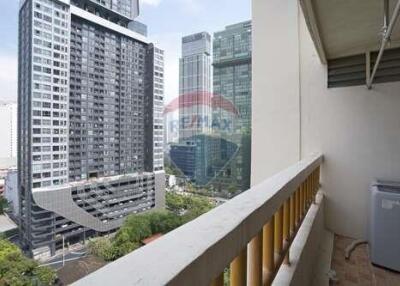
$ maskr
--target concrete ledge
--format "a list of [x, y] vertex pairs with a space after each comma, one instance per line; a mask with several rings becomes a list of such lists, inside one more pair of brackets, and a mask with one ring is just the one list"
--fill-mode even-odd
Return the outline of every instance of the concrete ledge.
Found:
[[313, 281], [312, 286], [329, 286], [330, 281], [330, 277], [329, 272], [331, 271], [331, 267], [333, 255], [334, 247], [334, 233], [326, 229], [325, 229], [322, 236], [320, 246], [318, 250], [318, 256], [314, 265], [313, 277]]
[[290, 265], [282, 265], [272, 285], [312, 285], [315, 268], [318, 256], [318, 250], [324, 235], [325, 228], [324, 219], [324, 197], [323, 192], [319, 191], [316, 198], [316, 203], [311, 206], [290, 248]]

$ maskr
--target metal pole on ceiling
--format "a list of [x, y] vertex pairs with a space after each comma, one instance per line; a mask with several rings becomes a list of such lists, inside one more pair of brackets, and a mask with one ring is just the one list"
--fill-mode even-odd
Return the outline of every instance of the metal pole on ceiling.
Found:
[[384, 2], [384, 17], [383, 30], [382, 28], [383, 33], [386, 33], [389, 23], [389, 0], [383, 0]]
[[389, 5], [387, 0], [384, 0], [384, 28], [382, 40], [378, 55], [375, 62], [373, 70], [371, 76], [367, 82], [367, 85], [368, 89], [372, 89], [372, 84], [382, 57], [387, 44], [388, 43], [395, 24], [399, 15], [400, 9], [400, 0], [398, 0], [398, 1], [394, 9], [393, 14], [387, 27], [387, 29], [385, 29], [385, 25], [387, 24]]

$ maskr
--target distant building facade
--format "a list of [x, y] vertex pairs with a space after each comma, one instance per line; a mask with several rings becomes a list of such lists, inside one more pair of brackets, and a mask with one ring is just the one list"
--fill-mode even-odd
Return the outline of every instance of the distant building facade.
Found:
[[147, 25], [144, 24], [138, 21], [134, 21], [136, 20], [132, 21], [128, 24], [128, 28], [142, 35], [147, 37], [147, 33], [148, 33], [147, 29]]
[[182, 37], [182, 57], [180, 58], [179, 75], [179, 95], [177, 108], [179, 112], [179, 122], [178, 126], [179, 134], [179, 144], [172, 144], [169, 151], [171, 162], [181, 170], [184, 175], [194, 182], [201, 180], [196, 174], [202, 171], [202, 161], [198, 159], [196, 150], [204, 148], [198, 140], [199, 136], [211, 134], [211, 122], [212, 118], [211, 97], [211, 36], [206, 32], [202, 32]]
[[211, 37], [207, 32], [204, 32], [182, 37], [182, 56], [180, 60], [179, 73], [179, 142], [182, 143], [189, 141], [195, 136], [201, 134], [207, 134], [211, 132], [211, 118], [212, 114], [210, 98], [211, 90]]
[[[232, 113], [220, 108], [213, 108], [213, 121], [220, 122], [229, 122], [232, 126], [226, 130], [219, 128], [214, 128], [213, 133], [218, 134], [222, 137], [234, 143], [239, 147], [239, 150], [229, 164], [221, 170], [214, 183], [220, 188], [235, 187], [243, 191], [250, 187], [251, 134], [251, 80], [252, 76], [251, 57], [252, 50], [251, 43], [251, 21], [247, 21], [225, 27], [225, 30], [214, 33], [213, 44], [213, 93], [222, 99], [231, 102], [237, 110], [238, 114]], [[217, 107], [221, 105], [217, 103]]]
[[205, 134], [201, 134], [193, 137], [191, 141], [184, 144], [172, 144], [170, 152], [174, 164], [185, 176], [185, 177], [198, 186], [205, 187], [217, 180], [221, 170], [228, 164], [238, 151], [238, 148], [236, 144], [217, 136]]
[[204, 70], [204, 64], [211, 49], [207, 44], [208, 34], [199, 33], [182, 38], [182, 58], [180, 62], [179, 134], [179, 143], [170, 153], [172, 162], [194, 183], [199, 186], [211, 185], [218, 190], [225, 190], [229, 189], [231, 194], [248, 189], [250, 185], [251, 130], [251, 20], [227, 26], [224, 31], [215, 32], [213, 42], [213, 85], [212, 92], [200, 92], [209, 88], [201, 85], [207, 81], [202, 80], [208, 69]]
[[35, 257], [44, 254], [52, 255], [62, 244], [63, 238], [71, 244], [98, 233], [107, 233], [120, 227], [126, 215], [164, 206], [165, 178], [163, 168], [163, 120], [162, 115], [164, 86], [163, 51], [149, 43], [146, 37], [128, 28], [139, 12], [138, 1], [126, 0], [26, 0], [21, 2], [19, 17], [19, 56], [18, 139], [18, 179], [20, 219], [20, 236], [23, 249]]
[[18, 182], [18, 172], [16, 168], [12, 168], [10, 169], [9, 169], [5, 178], [5, 188], [4, 195], [7, 200], [10, 204], [12, 212], [14, 218], [18, 218], [20, 211], [19, 203]]
[[[8, 168], [11, 163], [6, 163], [9, 162], [16, 161], [17, 153], [17, 113], [18, 107], [17, 103], [10, 103], [0, 102], [0, 132], [1, 136], [0, 143], [0, 167]], [[3, 167], [1, 161], [5, 161], [4, 165]]]
[[178, 143], [179, 139], [179, 132], [178, 119], [175, 113], [176, 112], [169, 112], [164, 114], [164, 147], [167, 152], [168, 148], [168, 145], [172, 143]]

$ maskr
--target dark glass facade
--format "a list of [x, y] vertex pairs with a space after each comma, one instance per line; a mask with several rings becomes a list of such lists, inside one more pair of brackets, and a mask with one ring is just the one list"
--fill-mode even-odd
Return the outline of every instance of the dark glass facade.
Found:
[[251, 135], [251, 36], [251, 21], [249, 21], [227, 26], [225, 30], [215, 33], [213, 41], [213, 83], [214, 95], [221, 100], [227, 101], [233, 104], [236, 112], [228, 112], [222, 108], [223, 102], [216, 103], [213, 109], [213, 122], [228, 122], [230, 127], [226, 129], [220, 128], [213, 128], [213, 133], [218, 134], [222, 137], [238, 146], [239, 150], [235, 154], [234, 158], [221, 170], [214, 183], [220, 189], [235, 188], [241, 191], [247, 190], [250, 186]]
[[146, 70], [145, 62], [147, 46], [144, 44], [106, 29], [98, 27], [94, 24], [73, 16], [71, 27], [70, 98], [70, 135], [69, 140], [70, 180], [76, 180], [120, 174], [144, 171], [144, 119], [145, 109], [144, 78]]

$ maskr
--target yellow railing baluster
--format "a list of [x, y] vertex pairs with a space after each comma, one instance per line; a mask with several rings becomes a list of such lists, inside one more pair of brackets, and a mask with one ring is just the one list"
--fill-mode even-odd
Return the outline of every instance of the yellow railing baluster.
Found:
[[317, 167], [313, 172], [313, 203], [316, 203], [316, 195], [319, 189], [319, 167]]
[[308, 176], [305, 182], [306, 197], [305, 200], [305, 214], [307, 213], [309, 200], [309, 183]]
[[311, 173], [307, 178], [307, 211], [311, 203], [311, 196], [312, 198], [311, 193]]
[[[284, 204], [283, 227], [283, 238], [285, 245], [286, 246], [290, 237], [290, 199], [287, 199]], [[288, 251], [285, 257], [285, 263], [288, 264], [289, 264], [289, 253]]]
[[320, 174], [320, 166], [318, 166], [317, 169], [317, 175], [318, 187], [319, 189], [320, 179], [321, 181]]
[[304, 183], [302, 183], [300, 187], [300, 211], [299, 213], [300, 217], [300, 221], [303, 217], [304, 209], [305, 208], [304, 199], [305, 188], [304, 187]]
[[290, 237], [292, 237], [294, 233], [295, 229], [295, 194], [294, 192], [290, 198], [290, 221], [289, 225], [290, 231]]
[[303, 185], [304, 185], [303, 191], [304, 189], [303, 202], [303, 213], [302, 217], [304, 218], [306, 212], [307, 206], [307, 181], [304, 181]]
[[309, 208], [312, 202], [312, 182], [311, 177], [312, 175], [310, 174], [307, 179], [308, 183], [308, 205], [307, 209]]
[[299, 223], [300, 221], [300, 206], [301, 208], [300, 199], [300, 187], [299, 187], [296, 192], [295, 195], [295, 222], [296, 228]]
[[311, 182], [312, 194], [312, 202], [314, 201], [313, 197], [314, 199], [315, 189], [315, 184], [316, 186], [315, 181], [315, 170], [312, 174]]
[[273, 216], [268, 223], [263, 227], [263, 284], [265, 285], [269, 285], [270, 279], [274, 270], [274, 240], [275, 220]]
[[317, 184], [317, 171], [316, 168], [313, 172], [313, 203], [317, 203], [316, 202], [315, 198], [316, 200]]
[[306, 205], [305, 214], [303, 215], [307, 214], [308, 208], [310, 204], [310, 182], [309, 178], [311, 177], [307, 177], [306, 182]]
[[[246, 278], [248, 275], [248, 284], [253, 286], [271, 285], [276, 274], [282, 263], [289, 264], [290, 260], [289, 253], [291, 244], [308, 210], [314, 202], [319, 188], [320, 170], [319, 166], [311, 172], [291, 195], [288, 199], [285, 200], [270, 220], [263, 228], [248, 244], [249, 258], [247, 258], [245, 250], [231, 263], [231, 285], [246, 285]], [[218, 276], [211, 285], [220, 286], [224, 281]], [[247, 269], [244, 266], [247, 259], [249, 259]], [[245, 273], [248, 268], [249, 273]]]
[[[319, 166], [311, 172], [291, 195], [280, 207], [271, 220], [263, 228], [263, 277], [262, 281], [263, 285], [271, 285], [276, 274], [282, 263], [289, 264], [290, 260], [289, 253], [291, 244], [304, 218], [312, 204], [315, 203], [315, 198], [319, 188], [320, 167]], [[249, 285], [259, 285], [249, 280]]]
[[262, 266], [262, 255], [263, 235], [263, 231], [261, 230], [250, 242], [248, 246], [249, 248], [249, 271], [248, 275], [249, 279], [248, 278], [250, 286], [251, 285], [258, 286], [262, 286], [262, 279], [263, 275]]
[[235, 259], [231, 262], [230, 267], [230, 285], [233, 286], [246, 286], [246, 282], [247, 278], [246, 274], [247, 268], [247, 248], [245, 247]]
[[274, 241], [274, 245], [275, 253], [279, 255], [281, 255], [280, 254], [282, 250], [282, 245], [283, 241], [282, 237], [283, 233], [283, 206], [281, 206], [277, 213], [275, 215], [275, 222]]

